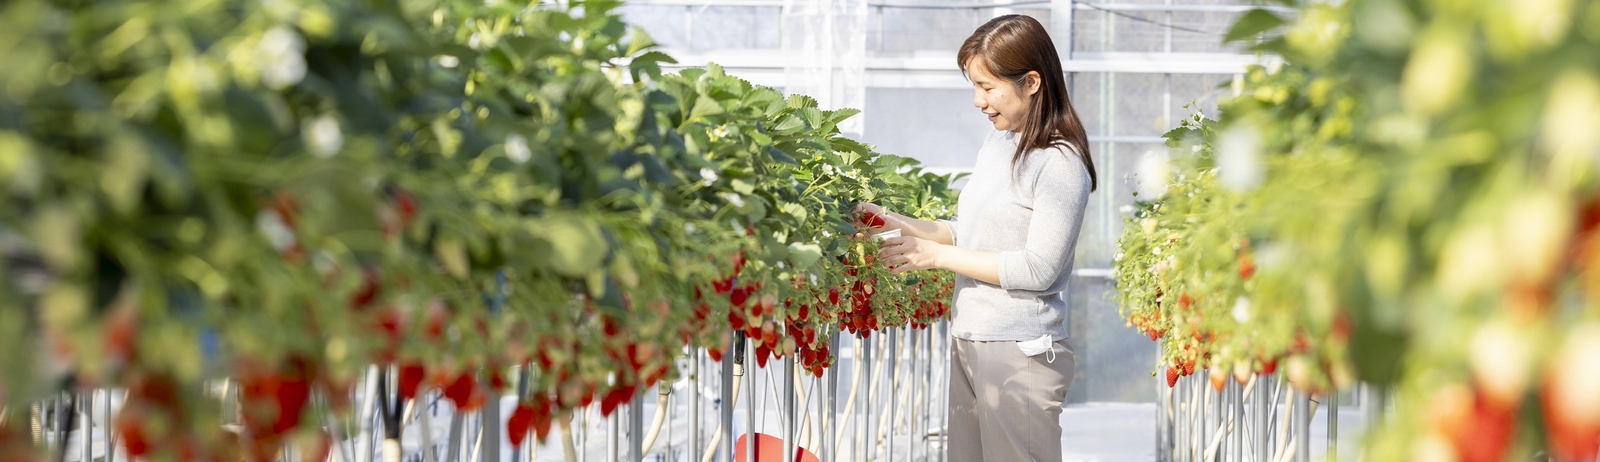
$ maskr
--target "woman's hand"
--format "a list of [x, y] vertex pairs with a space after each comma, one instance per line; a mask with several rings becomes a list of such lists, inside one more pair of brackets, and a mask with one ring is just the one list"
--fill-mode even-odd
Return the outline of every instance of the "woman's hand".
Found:
[[878, 261], [891, 270], [891, 274], [898, 275], [907, 271], [936, 268], [939, 253], [947, 246], [928, 240], [919, 238], [902, 236], [885, 239], [881, 245], [877, 257]]
[[859, 204], [852, 210], [852, 218], [856, 224], [866, 226], [854, 237], [861, 239], [871, 235], [896, 230], [903, 229], [904, 225], [897, 214], [890, 213], [879, 205], [864, 202]]

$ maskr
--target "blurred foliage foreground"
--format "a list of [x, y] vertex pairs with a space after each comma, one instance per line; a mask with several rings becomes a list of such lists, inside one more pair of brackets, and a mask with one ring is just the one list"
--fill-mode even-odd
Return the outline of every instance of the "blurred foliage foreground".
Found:
[[[808, 373], [819, 374], [833, 362], [830, 336], [931, 323], [947, 314], [951, 279], [945, 272], [891, 276], [871, 260], [876, 243], [851, 239], [862, 219], [847, 212], [863, 200], [926, 219], [950, 214], [949, 177], [923, 173], [911, 159], [882, 154], [840, 135], [835, 125], [857, 112], [819, 110], [814, 100], [752, 85], [711, 66], [663, 75], [660, 64], [673, 62], [640, 30], [626, 27], [607, 0], [556, 6], [458, 0], [296, 0], [136, 1], [14, 0], [0, 9], [0, 221], [0, 461], [37, 457], [26, 431], [27, 402], [94, 386], [127, 389], [130, 399], [116, 421], [120, 444], [134, 455], [171, 459], [268, 460], [287, 443], [313, 459], [329, 450], [329, 430], [348, 436], [351, 388], [370, 364], [386, 367], [382, 388], [397, 401], [387, 420], [422, 389], [440, 389], [457, 407], [469, 410], [507, 392], [522, 402], [508, 420], [514, 444], [546, 433], [575, 409], [597, 404], [607, 414], [648, 386], [677, 376], [686, 347], [703, 348], [720, 361], [736, 331], [755, 342], [758, 362], [793, 356]], [[235, 387], [237, 413], [203, 387], [224, 378]]]
[[1291, 21], [1258, 10], [1245, 15], [1230, 35], [1284, 59], [1284, 65], [1250, 68], [1212, 119], [1198, 114], [1167, 135], [1172, 161], [1149, 160], [1140, 179], [1147, 195], [1128, 219], [1114, 266], [1122, 309], [1132, 326], [1165, 346], [1160, 368], [1170, 384], [1206, 368], [1213, 384], [1281, 370], [1297, 389], [1321, 395], [1361, 380], [1394, 390], [1393, 411], [1364, 437], [1366, 460], [1463, 461], [1534, 460], [1593, 461], [1600, 448], [1600, 219], [1600, 2], [1577, 0], [1355, 0], [1334, 4], [1308, 1]]

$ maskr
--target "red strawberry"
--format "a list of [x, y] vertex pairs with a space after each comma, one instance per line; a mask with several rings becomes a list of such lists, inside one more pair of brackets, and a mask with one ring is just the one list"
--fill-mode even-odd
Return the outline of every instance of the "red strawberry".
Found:
[[532, 428], [535, 414], [534, 409], [526, 403], [520, 403], [515, 409], [509, 417], [506, 424], [507, 432], [509, 441], [514, 448], [519, 448]]
[[1600, 394], [1596, 394], [1596, 384], [1600, 382], [1600, 367], [1595, 367], [1596, 358], [1600, 358], [1600, 325], [1574, 329], [1558, 353], [1551, 358], [1542, 389], [1542, 401], [1546, 422], [1550, 431], [1551, 448], [1556, 456], [1555, 460], [1594, 460], [1600, 449]]
[[146, 417], [138, 407], [125, 407], [118, 414], [114, 422], [118, 438], [127, 454], [132, 457], [141, 457], [149, 454], [152, 444], [145, 430]]
[[364, 268], [362, 285], [351, 296], [349, 302], [350, 307], [358, 310], [368, 307], [375, 301], [379, 294], [379, 278], [377, 272], [371, 268]]
[[469, 411], [476, 409], [476, 404], [480, 404], [482, 399], [477, 398], [482, 394], [478, 389], [473, 373], [469, 371], [463, 371], [443, 389], [444, 395], [458, 409]]
[[1246, 280], [1250, 279], [1254, 273], [1256, 268], [1251, 254], [1247, 253], [1241, 253], [1239, 260], [1239, 274], [1241, 279]]
[[759, 367], [765, 368], [767, 361], [773, 351], [765, 344], [761, 344], [757, 346], [756, 355], [757, 362]]
[[737, 308], [743, 308], [748, 300], [749, 292], [749, 286], [743, 286], [734, 289], [730, 295], [730, 301], [732, 305]]
[[103, 337], [105, 341], [105, 351], [108, 356], [121, 360], [126, 360], [132, 355], [137, 338], [138, 310], [136, 306], [129, 304], [122, 304], [106, 317], [103, 328]]
[[435, 299], [429, 302], [427, 310], [427, 317], [424, 332], [426, 338], [433, 340], [437, 339], [442, 335], [448, 314], [446, 306], [442, 300]]
[[869, 212], [865, 212], [861, 214], [859, 222], [864, 225], [870, 228], [880, 228], [886, 225], [886, 220], [881, 216], [875, 213]]
[[415, 196], [408, 191], [398, 187], [393, 189], [393, 198], [403, 227], [409, 227], [415, 220], [417, 213], [417, 202]]
[[830, 288], [828, 299], [831, 305], [838, 305], [840, 296], [839, 294], [839, 290], [836, 286], [835, 288]]
[[779, 335], [778, 330], [773, 323], [769, 322], [762, 326], [761, 336], [764, 345], [777, 345], [778, 335]]
[[1466, 418], [1456, 420], [1444, 424], [1462, 462], [1494, 462], [1501, 461], [1511, 443], [1517, 427], [1514, 410], [1498, 408], [1491, 404], [1483, 393], [1474, 392]]
[[1262, 372], [1265, 374], [1271, 374], [1275, 373], [1277, 365], [1277, 360], [1275, 359], [1264, 361]]
[[1175, 385], [1180, 377], [1179, 372], [1177, 366], [1171, 366], [1166, 369], [1166, 378], [1169, 388], [1175, 387]]
[[278, 214], [286, 226], [291, 229], [297, 229], [298, 206], [294, 197], [285, 191], [280, 191], [272, 196], [272, 207]]
[[419, 390], [422, 382], [426, 376], [425, 368], [420, 363], [406, 363], [401, 366], [399, 372], [399, 392], [405, 399], [413, 399]]

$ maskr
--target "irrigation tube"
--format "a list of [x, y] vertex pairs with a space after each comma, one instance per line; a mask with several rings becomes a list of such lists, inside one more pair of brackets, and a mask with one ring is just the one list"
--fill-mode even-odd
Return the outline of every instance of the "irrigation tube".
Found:
[[670, 385], [664, 383], [657, 386], [659, 391], [658, 395], [657, 406], [658, 411], [653, 420], [650, 430], [646, 433], [640, 454], [641, 456], [650, 452], [662, 429], [666, 420], [667, 412], [671, 390]]
[[573, 432], [571, 424], [573, 416], [567, 418], [561, 420], [560, 425], [562, 432], [562, 436], [561, 441], [564, 459], [567, 462], [578, 462], [577, 449], [575, 448]]

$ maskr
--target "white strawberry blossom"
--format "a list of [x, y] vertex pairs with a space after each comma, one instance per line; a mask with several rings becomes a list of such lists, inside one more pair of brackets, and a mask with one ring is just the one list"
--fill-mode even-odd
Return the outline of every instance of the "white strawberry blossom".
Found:
[[307, 67], [304, 57], [305, 43], [298, 33], [285, 26], [277, 26], [264, 33], [256, 47], [256, 58], [260, 71], [262, 83], [273, 90], [281, 90], [298, 83], [303, 79], [307, 71]]
[[512, 134], [507, 136], [505, 144], [505, 151], [508, 158], [517, 163], [523, 163], [527, 161], [531, 158], [531, 150], [525, 137], [519, 134]]
[[328, 115], [321, 115], [307, 122], [302, 131], [302, 135], [309, 150], [318, 157], [327, 158], [337, 153], [342, 146], [342, 134], [337, 120]]

